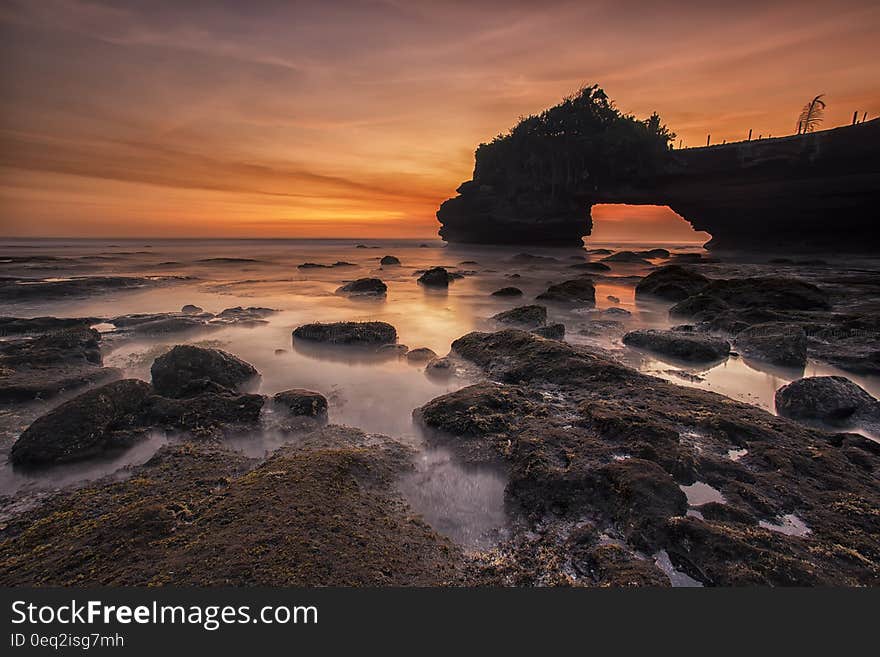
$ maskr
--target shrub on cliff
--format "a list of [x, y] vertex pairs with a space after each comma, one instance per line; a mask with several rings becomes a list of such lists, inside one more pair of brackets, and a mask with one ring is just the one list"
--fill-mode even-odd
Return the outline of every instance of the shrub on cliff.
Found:
[[666, 154], [675, 135], [663, 124], [656, 113], [644, 121], [619, 111], [598, 84], [585, 87], [559, 104], [539, 114], [523, 118], [507, 134], [499, 135], [490, 143], [480, 145], [477, 150], [474, 180], [484, 184], [533, 190], [590, 190], [621, 177], [630, 178], [650, 174]]

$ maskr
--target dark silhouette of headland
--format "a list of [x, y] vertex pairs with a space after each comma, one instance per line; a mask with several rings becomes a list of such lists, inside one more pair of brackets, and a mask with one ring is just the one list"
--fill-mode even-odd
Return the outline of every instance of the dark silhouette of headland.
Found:
[[441, 237], [450, 242], [562, 245], [577, 245], [592, 232], [591, 206], [600, 204], [667, 205], [698, 229], [712, 234], [708, 249], [810, 250], [831, 249], [854, 251], [876, 250], [880, 242], [875, 220], [880, 199], [880, 120], [778, 138], [754, 140], [681, 150], [671, 148], [675, 137], [655, 114], [645, 121], [620, 112], [598, 86], [591, 86], [540, 114], [523, 119], [507, 133], [477, 147], [473, 179], [460, 185], [457, 196], [444, 202], [437, 213]]

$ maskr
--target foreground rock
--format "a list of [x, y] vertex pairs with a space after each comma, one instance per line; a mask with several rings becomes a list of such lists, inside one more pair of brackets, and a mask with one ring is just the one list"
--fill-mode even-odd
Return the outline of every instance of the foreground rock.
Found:
[[[852, 434], [827, 434], [710, 392], [677, 386], [639, 373], [598, 354], [515, 330], [470, 334], [453, 342], [453, 354], [482, 368], [489, 378], [520, 390], [531, 404], [505, 414], [501, 423], [483, 422], [485, 407], [466, 399], [468, 391], [443, 397], [420, 409], [433, 411], [432, 425], [453, 430], [441, 440], [466, 461], [492, 452], [508, 467], [507, 501], [525, 525], [484, 568], [484, 573], [520, 583], [607, 583], [597, 557], [610, 541], [615, 545], [613, 582], [629, 573], [635, 584], [656, 581], [657, 573], [642, 556], [666, 553], [673, 567], [706, 585], [876, 585], [880, 580], [880, 542], [874, 510], [880, 502], [876, 481], [880, 452], [875, 442]], [[689, 504], [681, 487], [697, 482], [716, 488], [722, 501], [700, 505], [701, 517], [685, 516]], [[807, 528], [798, 535], [782, 533], [786, 517], [794, 517]], [[574, 573], [560, 574], [559, 563], [579, 564]]]
[[874, 432], [880, 433], [880, 402], [862, 388], [845, 377], [835, 376], [820, 376], [800, 379], [780, 388], [775, 395], [776, 410], [782, 416], [798, 420], [842, 427], [862, 427]]
[[262, 586], [437, 586], [468, 583], [463, 553], [417, 518], [393, 484], [411, 465], [411, 453], [397, 442], [351, 429], [332, 426], [304, 437], [301, 448], [285, 448], [258, 466], [240, 454], [211, 445], [186, 443], [166, 446], [124, 481], [106, 481], [54, 496], [43, 505], [9, 522], [0, 541], [0, 581], [3, 585]]
[[623, 337], [624, 344], [649, 351], [678, 360], [697, 363], [705, 363], [717, 361], [727, 357], [730, 352], [730, 346], [726, 339], [714, 337], [704, 333], [675, 330], [640, 329], [626, 333]]
[[250, 364], [228, 353], [218, 349], [209, 349], [188, 345], [178, 345], [155, 360], [151, 368], [153, 386], [159, 394], [169, 397], [186, 397], [208, 390], [215, 390], [217, 385], [226, 389], [233, 390], [259, 376], [257, 370]]
[[592, 281], [587, 278], [580, 278], [566, 281], [558, 284], [550, 285], [546, 291], [537, 296], [537, 300], [549, 301], [568, 304], [575, 304], [591, 306], [595, 306], [595, 287]]
[[735, 339], [734, 346], [743, 356], [783, 367], [804, 368], [807, 361], [807, 337], [805, 331], [800, 326], [775, 322], [770, 322], [749, 327], [738, 333]]
[[319, 393], [303, 389], [292, 389], [276, 393], [273, 397], [274, 404], [292, 416], [303, 416], [316, 418], [321, 417], [326, 417], [328, 409], [327, 399]]
[[386, 294], [387, 290], [387, 286], [384, 282], [377, 278], [362, 278], [343, 285], [336, 290], [336, 294], [342, 294], [352, 296], [382, 296]]
[[546, 324], [547, 318], [547, 310], [545, 306], [537, 305], [528, 305], [514, 308], [494, 315], [491, 319], [502, 324], [507, 324], [530, 328], [535, 328]]
[[338, 345], [369, 345], [376, 346], [396, 342], [397, 338], [396, 329], [388, 323], [375, 321], [377, 322], [351, 322], [317, 323], [302, 325], [293, 331], [294, 339]]
[[127, 379], [108, 384], [83, 394], [62, 404], [35, 421], [15, 442], [10, 451], [10, 461], [15, 464], [32, 466], [73, 461], [99, 455], [110, 450], [132, 445], [132, 436], [128, 430], [134, 417], [139, 416], [146, 401], [152, 391], [149, 384], [135, 379]]

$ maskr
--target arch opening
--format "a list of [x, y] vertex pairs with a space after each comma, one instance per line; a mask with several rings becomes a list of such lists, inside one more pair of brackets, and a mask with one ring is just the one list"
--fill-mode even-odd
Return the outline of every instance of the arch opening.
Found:
[[592, 233], [584, 239], [589, 243], [617, 243], [622, 242], [652, 244], [684, 244], [703, 245], [713, 237], [707, 232], [694, 230], [689, 222], [667, 205], [635, 205], [619, 203], [603, 203], [593, 205], [590, 212], [592, 220]]

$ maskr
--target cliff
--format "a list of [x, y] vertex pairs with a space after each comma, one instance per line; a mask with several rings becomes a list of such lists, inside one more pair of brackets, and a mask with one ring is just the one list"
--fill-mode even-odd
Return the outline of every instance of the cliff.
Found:
[[[600, 203], [668, 205], [695, 227], [713, 235], [706, 247], [725, 250], [743, 248], [772, 250], [829, 248], [864, 252], [880, 247], [880, 232], [874, 223], [880, 204], [880, 119], [865, 123], [797, 136], [743, 142], [677, 151], [669, 150], [647, 159], [624, 150], [619, 162], [614, 161], [615, 151], [604, 150], [601, 169], [578, 158], [569, 141], [542, 139], [540, 158], [526, 149], [515, 154], [514, 162], [498, 165], [499, 154], [484, 146], [477, 151], [474, 179], [459, 186], [457, 196], [444, 202], [437, 213], [441, 237], [451, 242], [581, 245], [581, 238], [592, 233], [591, 206]], [[582, 140], [575, 146], [589, 150], [594, 143]], [[535, 166], [534, 161], [553, 162], [553, 166]], [[559, 145], [559, 153], [547, 155]]]

